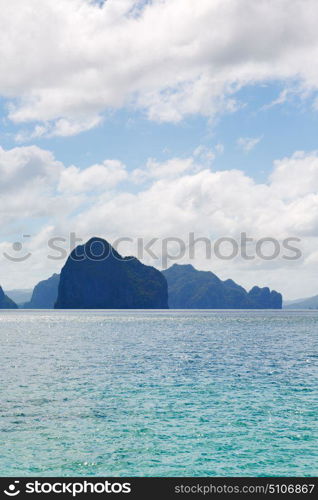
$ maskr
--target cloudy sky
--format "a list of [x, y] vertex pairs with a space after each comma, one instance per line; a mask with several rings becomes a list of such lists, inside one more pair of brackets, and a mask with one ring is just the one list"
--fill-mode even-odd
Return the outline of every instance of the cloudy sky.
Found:
[[[85, 0], [0, 0], [0, 197], [0, 283], [4, 289], [28, 288], [61, 268], [64, 261], [47, 257], [59, 255], [47, 249], [50, 238], [64, 238], [59, 244], [68, 251], [71, 233], [84, 240], [94, 234], [112, 241], [119, 237], [132, 237], [133, 243], [124, 242], [119, 249], [124, 254], [136, 253], [136, 238], [158, 238], [155, 247], [158, 259], [144, 254], [143, 261], [161, 268], [162, 238], [181, 238], [187, 243], [189, 233], [215, 241], [219, 238], [232, 238], [238, 241], [243, 231], [254, 241], [249, 244], [249, 253], [254, 255], [256, 242], [263, 238], [275, 238], [282, 247], [285, 238], [296, 238], [303, 257], [292, 261], [283, 258], [284, 251], [276, 259], [207, 259], [198, 244], [194, 266], [212, 270], [224, 279], [231, 277], [248, 288], [254, 284], [267, 285], [283, 292], [287, 299], [318, 294], [317, 270], [318, 256], [318, 0], [109, 0], [105, 2]], [[21, 259], [30, 254], [29, 258], [15, 263], [5, 256]], [[172, 243], [169, 252], [178, 252], [178, 247]], [[180, 262], [190, 262], [188, 254]], [[272, 253], [268, 243], [266, 252]]]

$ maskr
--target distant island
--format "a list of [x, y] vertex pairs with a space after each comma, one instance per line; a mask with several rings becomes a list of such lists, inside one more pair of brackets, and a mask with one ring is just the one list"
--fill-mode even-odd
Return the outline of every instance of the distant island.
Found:
[[239, 285], [230, 279], [223, 281], [212, 272], [196, 270], [192, 265], [179, 265], [175, 264], [163, 273], [167, 280], [169, 293], [169, 307], [176, 309], [282, 309], [282, 295], [275, 291], [271, 291], [268, 287], [260, 288], [256, 286], [249, 292]]
[[304, 299], [300, 299], [291, 301], [287, 301], [283, 304], [284, 309], [300, 309], [317, 310], [318, 308], [318, 295]]
[[49, 279], [39, 282], [35, 287], [32, 294], [30, 301], [25, 303], [23, 307], [27, 309], [53, 309], [55, 305], [57, 298], [58, 289], [60, 278], [60, 274], [53, 274]]
[[[192, 265], [175, 265], [161, 272], [153, 267], [144, 265], [136, 257], [122, 257], [105, 239], [93, 238], [85, 244], [76, 247], [71, 253], [60, 274], [55, 274], [49, 278], [38, 283], [34, 288], [31, 299], [19, 308], [32, 309], [177, 309], [282, 309], [282, 295], [267, 287], [261, 288], [255, 285], [249, 292], [230, 279], [223, 281], [212, 272], [196, 270]], [[1, 291], [4, 298], [2, 301], [0, 293], [0, 308], [19, 307]]]
[[18, 307], [13, 300], [11, 300], [8, 296], [4, 294], [3, 290], [0, 285], [0, 309], [17, 309]]

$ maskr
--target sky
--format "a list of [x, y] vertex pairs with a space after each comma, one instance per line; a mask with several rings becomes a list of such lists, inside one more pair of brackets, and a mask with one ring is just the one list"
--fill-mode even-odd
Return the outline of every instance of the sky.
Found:
[[[102, 2], [83, 0], [0, 0], [0, 201], [0, 284], [5, 290], [29, 288], [61, 269], [75, 237], [85, 242], [90, 236], [100, 236], [112, 242], [121, 237], [119, 252], [125, 255], [135, 254], [145, 263], [160, 268], [176, 263], [191, 263], [199, 269], [211, 270], [224, 279], [232, 278], [248, 289], [255, 285], [268, 286], [282, 292], [286, 300], [317, 295], [318, 231], [318, 33], [316, 26], [318, 4], [316, 0], [179, 0], [109, 0]], [[189, 234], [217, 243], [226, 257], [238, 243], [240, 251], [231, 258], [220, 258], [215, 254], [207, 256], [205, 242], [196, 244], [194, 256], [189, 251]], [[242, 233], [247, 236], [250, 259], [243, 258], [241, 249]], [[287, 259], [294, 253], [285, 249], [289, 237], [298, 250], [297, 259]], [[151, 252], [140, 253], [139, 240], [146, 244], [155, 239]], [[62, 251], [52, 251], [52, 239], [57, 238]], [[185, 255], [180, 254], [180, 239], [186, 245]]]

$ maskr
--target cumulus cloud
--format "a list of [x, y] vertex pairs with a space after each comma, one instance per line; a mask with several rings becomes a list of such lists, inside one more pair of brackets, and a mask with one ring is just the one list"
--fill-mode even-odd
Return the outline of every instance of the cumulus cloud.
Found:
[[18, 124], [35, 124], [31, 136], [55, 135], [70, 136], [99, 124], [105, 111], [128, 106], [143, 110], [152, 120], [176, 122], [191, 114], [200, 114], [210, 117], [218, 113], [235, 111], [241, 105], [236, 96], [237, 91], [247, 85], [279, 80], [288, 87], [298, 88], [310, 93], [316, 92], [318, 85], [318, 69], [313, 62], [318, 58], [318, 33], [316, 27], [318, 8], [317, 0], [199, 0], [155, 0], [148, 2], [137, 0], [111, 0], [101, 3], [85, 0], [16, 0], [12, 2], [0, 0], [1, 13], [0, 26], [0, 95], [7, 100], [9, 119]]
[[172, 180], [179, 176], [196, 168], [193, 158], [188, 158], [183, 159], [179, 158], [174, 158], [170, 159], [165, 162], [159, 162], [152, 158], [147, 161], [145, 168], [139, 169], [134, 169], [132, 176], [132, 180], [138, 184], [144, 182], [148, 180], [161, 179], [168, 179]]
[[[17, 147], [7, 151], [0, 147], [0, 175], [1, 181], [0, 185], [1, 207], [0, 218], [2, 235], [14, 232], [15, 225], [22, 225], [24, 220], [28, 220], [27, 226], [34, 225], [29, 219], [43, 219], [66, 216], [81, 205], [92, 190], [106, 192], [112, 189], [119, 183], [127, 177], [125, 167], [119, 160], [106, 160], [103, 164], [90, 166], [82, 170], [74, 166], [65, 167], [62, 162], [56, 160], [52, 153], [35, 146]], [[24, 232], [29, 232], [27, 227]]]
[[[317, 258], [318, 228], [318, 152], [298, 152], [290, 157], [276, 161], [267, 183], [258, 183], [240, 170], [219, 171], [211, 168], [195, 154], [185, 159], [175, 158], [161, 163], [151, 158], [144, 169], [130, 171], [119, 161], [110, 159], [82, 170], [75, 166], [65, 166], [48, 151], [33, 146], [0, 151], [0, 163], [2, 209], [2, 239], [0, 255], [0, 280], [6, 288], [29, 285], [62, 267], [63, 261], [48, 260], [48, 239], [56, 236], [65, 238], [65, 250], [70, 251], [70, 232], [85, 240], [94, 234], [105, 237], [111, 241], [119, 237], [144, 238], [148, 241], [152, 238], [180, 237], [186, 242], [191, 231], [198, 237], [205, 237], [214, 241], [221, 237], [230, 237], [239, 240], [242, 231], [253, 239], [251, 251], [257, 240], [266, 237], [276, 238], [280, 242], [289, 237], [299, 237], [303, 258], [290, 263], [279, 258], [270, 262], [259, 259], [249, 261], [238, 259], [234, 261], [206, 260], [202, 252], [198, 252], [195, 265], [203, 269], [212, 269], [224, 278], [232, 277], [247, 287], [257, 283], [277, 288], [291, 296], [303, 296], [317, 293], [317, 285], [314, 277]], [[25, 244], [25, 251], [32, 252], [32, 258], [22, 264], [12, 264], [2, 257], [2, 251], [9, 252], [14, 233], [33, 235]], [[144, 262], [160, 267], [160, 241], [156, 247], [159, 260], [154, 260], [145, 254]], [[126, 244], [119, 249], [126, 254], [136, 253], [136, 248]], [[136, 185], [137, 176], [144, 182]]]
[[309, 154], [303, 151], [295, 152], [290, 158], [287, 157], [274, 162], [275, 168], [270, 178], [272, 187], [277, 193], [280, 196], [287, 199], [295, 199], [295, 198], [318, 193], [318, 152], [316, 151]]
[[127, 177], [126, 167], [119, 160], [106, 160], [101, 164], [97, 164], [82, 170], [75, 166], [72, 166], [63, 170], [61, 174], [59, 185], [59, 191], [63, 192], [86, 193], [93, 191], [95, 193], [99, 191], [104, 191], [113, 188]]
[[172, 158], [164, 162], [159, 162], [153, 158], [148, 159], [145, 167], [136, 169], [133, 171], [132, 180], [138, 184], [151, 180], [160, 179], [168, 179], [172, 180], [178, 177], [182, 174], [189, 173], [194, 173], [200, 170], [204, 167], [202, 166], [211, 167], [217, 156], [223, 154], [224, 150], [223, 144], [219, 143], [212, 147], [208, 147], [201, 144], [197, 146], [190, 157], [186, 158]]
[[[51, 152], [43, 150], [35, 146], [28, 147], [16, 148], [7, 151], [0, 147], [0, 175], [1, 181], [0, 185], [1, 205], [0, 220], [2, 229], [1, 230], [2, 234], [7, 228], [7, 224], [16, 219], [22, 217], [36, 217], [49, 215], [51, 205], [54, 201], [55, 197], [55, 187], [63, 168], [62, 163], [56, 160]], [[62, 206], [66, 202], [62, 200]]]

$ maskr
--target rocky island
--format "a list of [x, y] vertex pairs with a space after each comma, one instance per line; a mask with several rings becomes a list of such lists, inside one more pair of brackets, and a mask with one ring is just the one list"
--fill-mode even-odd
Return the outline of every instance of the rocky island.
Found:
[[268, 287], [260, 288], [256, 286], [249, 292], [232, 280], [223, 281], [212, 272], [196, 270], [192, 265], [181, 265], [176, 264], [162, 272], [168, 281], [169, 301], [169, 307], [175, 309], [282, 309], [282, 295], [275, 291], [271, 291]]
[[147, 266], [134, 257], [123, 257], [106, 241], [100, 238], [93, 238], [84, 245], [79, 246], [73, 250], [61, 272], [57, 299], [55, 309], [168, 309], [168, 290], [166, 280], [162, 273], [153, 267]]
[[25, 303], [23, 307], [27, 309], [53, 309], [57, 299], [58, 289], [60, 278], [60, 274], [53, 274], [51, 277], [38, 283], [34, 288], [30, 302]]
[[0, 309], [16, 309], [18, 308], [17, 304], [6, 295], [4, 294], [3, 290], [0, 285]]

